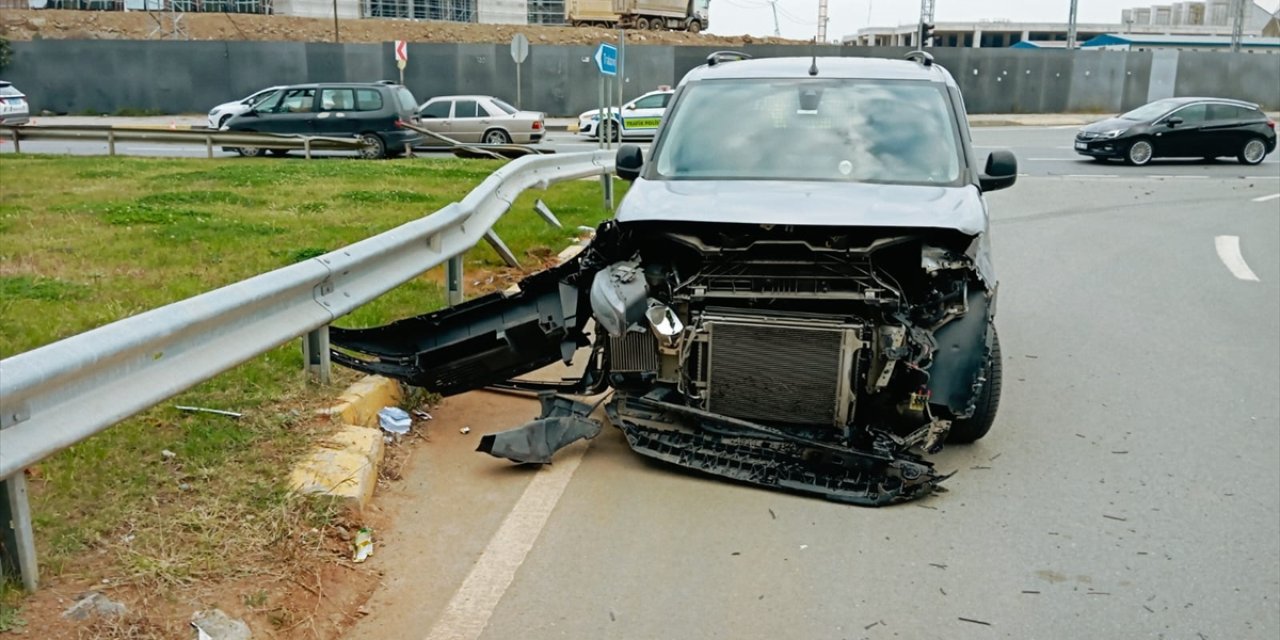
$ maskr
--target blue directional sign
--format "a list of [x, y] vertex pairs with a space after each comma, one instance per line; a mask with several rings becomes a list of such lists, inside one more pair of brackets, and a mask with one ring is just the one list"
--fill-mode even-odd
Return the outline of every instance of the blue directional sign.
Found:
[[618, 51], [616, 46], [601, 42], [594, 56], [594, 59], [601, 73], [606, 75], [617, 76], [618, 60]]

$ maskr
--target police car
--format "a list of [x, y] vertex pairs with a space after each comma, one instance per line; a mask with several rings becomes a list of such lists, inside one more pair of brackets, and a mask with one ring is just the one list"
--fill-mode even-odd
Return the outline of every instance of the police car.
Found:
[[[620, 126], [616, 108], [609, 108], [606, 112], [606, 117], [612, 117], [615, 127], [610, 135], [613, 140], [619, 139], [619, 132], [622, 138], [649, 138], [654, 137], [674, 91], [665, 87], [645, 94], [623, 105]], [[594, 109], [582, 113], [578, 119], [578, 135], [598, 139], [600, 126], [600, 109]]]

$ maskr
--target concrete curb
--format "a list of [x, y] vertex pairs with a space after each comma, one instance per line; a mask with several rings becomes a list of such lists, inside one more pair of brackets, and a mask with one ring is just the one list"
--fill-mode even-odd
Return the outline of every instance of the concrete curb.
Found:
[[398, 405], [403, 397], [401, 386], [396, 381], [380, 376], [366, 376], [350, 386], [340, 395], [336, 404], [321, 410], [316, 414], [333, 417], [342, 423], [338, 431], [319, 442], [313, 450], [295, 466], [290, 475], [289, 484], [294, 492], [307, 495], [328, 495], [342, 499], [352, 508], [363, 511], [371, 499], [377, 482], [380, 465], [385, 455], [383, 436], [378, 424], [378, 411], [385, 407]]

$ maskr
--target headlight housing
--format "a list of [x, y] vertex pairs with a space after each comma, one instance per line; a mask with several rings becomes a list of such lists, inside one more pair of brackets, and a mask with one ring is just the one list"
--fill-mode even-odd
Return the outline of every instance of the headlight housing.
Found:
[[1128, 128], [1123, 128], [1121, 129], [1116, 129], [1104, 132], [1099, 135], [1100, 138], [1105, 139], [1114, 139], [1127, 132]]

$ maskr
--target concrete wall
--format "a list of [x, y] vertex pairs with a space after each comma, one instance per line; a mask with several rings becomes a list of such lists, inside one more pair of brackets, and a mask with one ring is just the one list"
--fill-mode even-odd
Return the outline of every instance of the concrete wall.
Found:
[[[256, 42], [36, 40], [13, 43], [14, 59], [3, 75], [29, 95], [33, 109], [64, 113], [115, 112], [121, 109], [155, 110], [170, 113], [196, 113], [269, 85], [304, 82], [397, 80], [391, 43], [359, 44]], [[1280, 56], [1205, 52], [1128, 52], [940, 48], [933, 51], [937, 61], [957, 78], [971, 113], [1119, 112], [1158, 97], [1196, 95], [1228, 97], [1258, 102], [1268, 109], [1280, 109]], [[435, 95], [459, 93], [491, 94], [516, 103], [516, 69], [506, 44], [417, 44], [410, 44], [405, 83], [421, 101]], [[533, 45], [521, 71], [521, 107], [569, 116], [597, 106], [599, 76], [591, 59], [594, 46]], [[715, 48], [629, 45], [626, 49], [625, 76], [627, 99], [662, 85], [675, 85], [687, 71], [702, 63]], [[906, 48], [818, 46], [814, 47], [746, 46], [743, 50], [755, 56], [832, 55], [902, 58]]]

